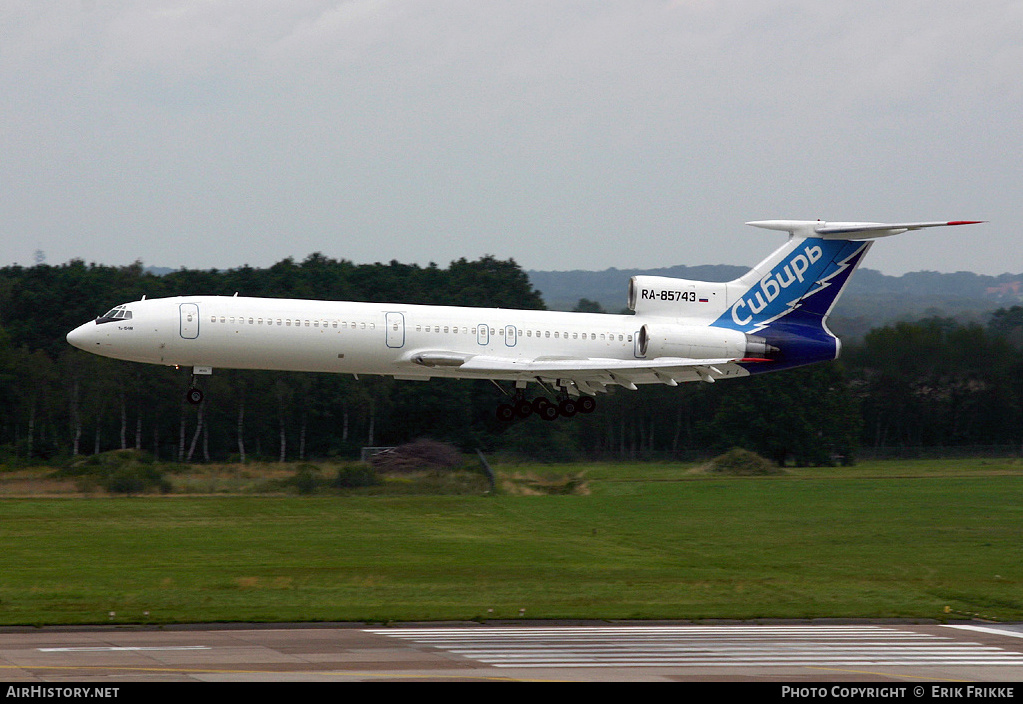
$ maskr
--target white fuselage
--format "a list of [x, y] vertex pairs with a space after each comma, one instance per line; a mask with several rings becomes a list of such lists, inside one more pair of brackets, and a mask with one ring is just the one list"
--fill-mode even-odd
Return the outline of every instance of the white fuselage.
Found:
[[503, 309], [212, 296], [194, 296], [136, 301], [125, 305], [131, 319], [87, 323], [68, 334], [69, 343], [96, 354], [132, 361], [179, 366], [393, 375], [399, 378], [426, 379], [432, 377], [517, 379], [521, 374], [478, 373], [457, 367], [458, 358], [481, 356], [523, 360], [573, 358], [637, 359], [638, 323], [636, 316]]

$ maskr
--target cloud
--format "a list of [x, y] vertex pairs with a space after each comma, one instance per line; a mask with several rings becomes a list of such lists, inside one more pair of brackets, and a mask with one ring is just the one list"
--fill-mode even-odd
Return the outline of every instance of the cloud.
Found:
[[982, 218], [997, 221], [964, 252], [950, 240], [909, 237], [874, 249], [868, 265], [894, 271], [925, 268], [1023, 269], [1007, 245], [1020, 212], [1008, 192], [1019, 181], [1017, 111], [1021, 88], [1023, 4], [1014, 0], [959, 2], [795, 1], [494, 2], [387, 0], [199, 1], [101, 0], [42, 3], [15, 0], [0, 7], [0, 76], [3, 161], [4, 261], [27, 261], [38, 246], [55, 262], [77, 257], [117, 264], [139, 258], [156, 265], [218, 266], [259, 265], [315, 251], [361, 261], [398, 259], [423, 263], [492, 253], [537, 268], [593, 268], [753, 261], [776, 244], [740, 226], [745, 220], [775, 217], [847, 219]]

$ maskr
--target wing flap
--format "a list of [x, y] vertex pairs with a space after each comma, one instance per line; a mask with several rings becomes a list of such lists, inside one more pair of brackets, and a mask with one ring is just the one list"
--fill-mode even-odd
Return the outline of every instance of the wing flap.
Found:
[[460, 366], [460, 370], [471, 371], [515, 372], [531, 374], [587, 373], [628, 375], [632, 371], [651, 372], [662, 370], [681, 369], [725, 364], [739, 360], [726, 358], [718, 359], [661, 358], [651, 360], [640, 359], [627, 360], [603, 358], [514, 359], [481, 355], [473, 357]]
[[674, 386], [684, 382], [701, 380], [711, 382], [720, 377], [747, 373], [735, 363], [742, 360], [729, 358], [712, 359], [668, 358], [624, 360], [607, 358], [594, 358], [515, 360], [481, 356], [475, 357], [459, 369], [475, 373], [516, 374], [524, 378], [546, 378], [571, 381], [584, 392], [601, 391], [602, 387], [616, 385], [635, 391], [637, 384], [663, 384]]

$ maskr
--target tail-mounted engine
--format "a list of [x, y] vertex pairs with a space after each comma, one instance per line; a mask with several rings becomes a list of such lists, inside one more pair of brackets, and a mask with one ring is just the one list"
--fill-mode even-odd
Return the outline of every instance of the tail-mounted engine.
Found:
[[727, 308], [727, 297], [726, 292], [728, 284], [652, 276], [635, 276], [630, 279], [628, 291], [628, 307], [638, 315], [649, 315], [661, 317], [715, 319]]
[[639, 356], [646, 358], [673, 357], [696, 359], [722, 359], [765, 358], [778, 351], [776, 347], [769, 345], [763, 337], [725, 328], [649, 323], [643, 325], [639, 331], [638, 348]]

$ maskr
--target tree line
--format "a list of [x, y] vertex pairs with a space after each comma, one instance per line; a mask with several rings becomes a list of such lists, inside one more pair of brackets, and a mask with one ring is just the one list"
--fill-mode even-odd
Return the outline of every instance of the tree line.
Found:
[[[166, 462], [235, 461], [357, 457], [362, 446], [397, 445], [423, 437], [450, 442], [465, 450], [508, 451], [539, 459], [559, 460], [589, 457], [690, 457], [742, 446], [779, 462], [811, 465], [853, 461], [861, 450], [923, 446], [1020, 445], [1023, 398], [1023, 307], [998, 310], [986, 326], [941, 318], [899, 323], [870, 331], [859, 344], [847, 346], [840, 361], [723, 383], [617, 389], [601, 397], [595, 413], [547, 423], [535, 417], [513, 424], [499, 424], [492, 414], [500, 393], [488, 382], [435, 379], [424, 384], [377, 377], [217, 369], [207, 383], [206, 400], [196, 408], [183, 401], [190, 371], [104, 359], [72, 348], [64, 341], [67, 331], [120, 303], [138, 299], [191, 294], [259, 296], [442, 305], [544, 309], [544, 300], [515, 262], [489, 258], [423, 267], [395, 262], [359, 265], [316, 253], [299, 262], [289, 258], [265, 269], [181, 270], [160, 276], [146, 272], [140, 263], [119, 267], [71, 262], [60, 266], [4, 267], [0, 273], [0, 461], [6, 464], [65, 460], [115, 449], [139, 448]], [[594, 303], [580, 300], [580, 308], [593, 311]]]

